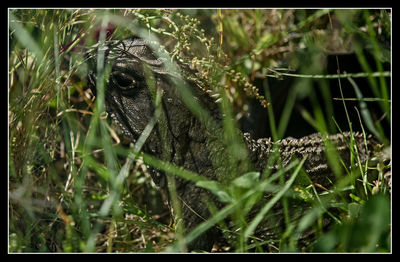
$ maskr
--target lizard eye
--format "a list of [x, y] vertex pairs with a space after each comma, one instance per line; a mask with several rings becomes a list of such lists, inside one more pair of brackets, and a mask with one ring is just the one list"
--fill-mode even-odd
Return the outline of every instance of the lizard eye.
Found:
[[113, 72], [111, 78], [112, 82], [118, 87], [123, 90], [126, 90], [134, 88], [136, 83], [135, 79], [131, 76], [127, 74], [120, 72]]

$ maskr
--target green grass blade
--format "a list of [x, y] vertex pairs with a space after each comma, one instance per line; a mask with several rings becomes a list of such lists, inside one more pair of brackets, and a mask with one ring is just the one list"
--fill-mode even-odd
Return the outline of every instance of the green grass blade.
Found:
[[296, 168], [291, 177], [285, 184], [283, 188], [261, 209], [257, 215], [251, 222], [244, 232], [244, 236], [247, 238], [251, 235], [252, 235], [257, 226], [262, 220], [265, 215], [273, 206], [284, 194], [290, 187], [293, 183], [296, 177], [305, 161], [303, 158]]

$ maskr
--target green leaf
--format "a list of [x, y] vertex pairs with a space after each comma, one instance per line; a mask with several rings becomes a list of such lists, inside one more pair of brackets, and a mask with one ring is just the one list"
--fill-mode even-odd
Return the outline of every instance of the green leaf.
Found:
[[349, 196], [355, 201], [362, 204], [365, 204], [365, 201], [361, 199], [361, 198], [357, 196], [352, 193], [350, 193]]
[[232, 182], [235, 186], [243, 188], [250, 188], [254, 186], [255, 184], [259, 182], [260, 173], [258, 172], [249, 172], [237, 178]]
[[267, 203], [258, 213], [256, 217], [254, 218], [246, 229], [244, 233], [245, 237], [249, 237], [253, 233], [257, 226], [273, 206], [284, 194], [291, 186], [300, 170], [304, 163], [306, 159], [304, 157], [293, 173], [291, 177], [277, 194], [270, 200]]
[[357, 203], [354, 203], [354, 202], [349, 204], [348, 205], [349, 219], [352, 220], [356, 219], [359, 216], [361, 205]]
[[228, 193], [224, 191], [218, 182], [214, 181], [200, 181], [195, 184], [198, 186], [206, 189], [213, 193], [216, 197], [217, 195], [218, 200], [224, 203], [232, 203], [233, 199], [230, 197]]
[[257, 44], [255, 49], [253, 51], [256, 55], [260, 54], [264, 49], [266, 49], [272, 45], [280, 39], [279, 35], [274, 35], [270, 33], [266, 33], [260, 40]]
[[313, 195], [306, 189], [300, 186], [297, 186], [297, 185], [293, 187], [293, 189], [297, 194], [295, 196], [307, 202], [312, 202], [314, 199]]

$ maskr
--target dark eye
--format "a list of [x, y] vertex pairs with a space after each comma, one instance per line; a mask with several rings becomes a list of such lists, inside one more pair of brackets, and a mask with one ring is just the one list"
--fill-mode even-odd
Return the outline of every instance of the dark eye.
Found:
[[134, 88], [136, 83], [135, 79], [131, 76], [122, 72], [113, 72], [111, 78], [111, 79], [114, 84], [115, 85], [123, 90], [126, 90]]

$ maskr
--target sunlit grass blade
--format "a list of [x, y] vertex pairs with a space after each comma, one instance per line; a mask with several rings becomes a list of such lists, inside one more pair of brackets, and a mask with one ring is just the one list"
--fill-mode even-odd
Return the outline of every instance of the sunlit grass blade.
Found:
[[[194, 240], [200, 235], [223, 219], [230, 215], [232, 213], [245, 201], [256, 192], [264, 191], [273, 181], [281, 177], [286, 172], [294, 167], [298, 164], [298, 161], [294, 161], [284, 168], [280, 170], [268, 178], [262, 181], [255, 187], [249, 190], [233, 203], [230, 204], [221, 209], [218, 213], [214, 215], [206, 221], [202, 223], [186, 235], [183, 241], [187, 244]], [[178, 243], [178, 244], [174, 246], [167, 249], [166, 252], [174, 252], [177, 246], [182, 245], [182, 243]], [[176, 171], [175, 175], [181, 176], [183, 175]]]
[[370, 78], [387, 77], [391, 77], [391, 72], [387, 71], [383, 72], [379, 72], [363, 73], [365, 72], [358, 73], [354, 73], [332, 74], [315, 75], [305, 74], [299, 74], [280, 72], [270, 68], [266, 69], [270, 71], [275, 74], [270, 75], [266, 75], [267, 77], [280, 78], [283, 76], [294, 77], [298, 78], [319, 79], [326, 79], [351, 78], [365, 78], [372, 77]]
[[353, 87], [356, 94], [357, 98], [358, 99], [362, 117], [368, 130], [380, 140], [383, 141], [387, 144], [388, 142], [387, 140], [382, 133], [379, 133], [377, 129], [375, 127], [374, 121], [373, 121], [369, 110], [363, 98], [361, 91], [356, 83], [352, 78], [348, 78], [349, 81]]
[[284, 194], [290, 187], [294, 181], [301, 168], [305, 161], [303, 158], [296, 168], [293, 173], [289, 180], [285, 183], [284, 187], [270, 200], [268, 202], [259, 212], [255, 218], [251, 221], [249, 225], [246, 229], [244, 233], [246, 239], [247, 238], [254, 233], [254, 231], [257, 226], [261, 221], [265, 215], [273, 206]]

